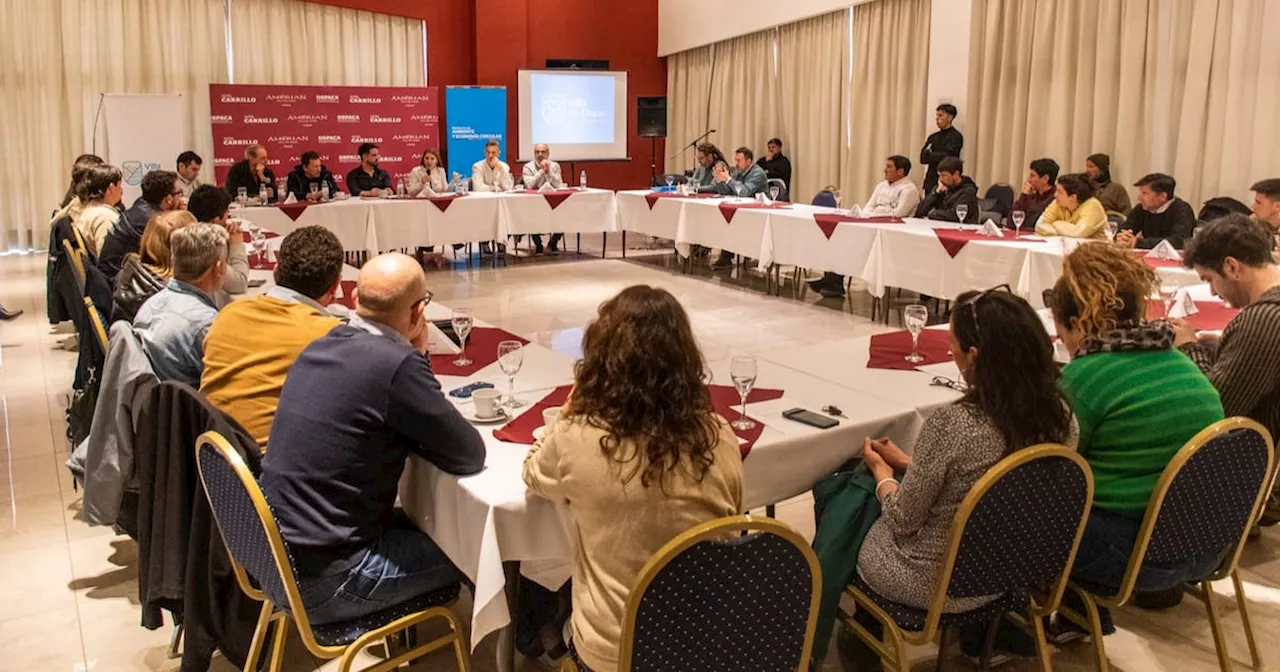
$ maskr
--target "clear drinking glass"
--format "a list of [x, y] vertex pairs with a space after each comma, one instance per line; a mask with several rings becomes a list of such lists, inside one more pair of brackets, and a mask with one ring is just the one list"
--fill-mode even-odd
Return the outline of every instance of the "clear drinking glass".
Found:
[[1179, 289], [1179, 285], [1175, 283], [1170, 283], [1166, 282], [1161, 284], [1159, 289], [1160, 297], [1165, 309], [1165, 318], [1169, 319], [1176, 295]]
[[1109, 217], [1106, 224], [1109, 238], [1110, 240], [1114, 240], [1119, 231], [1119, 222]]
[[665, 178], [666, 185], [668, 189], [673, 187], [676, 178], [672, 175], [667, 175]]
[[253, 227], [250, 232], [250, 239], [251, 245], [260, 266], [264, 261], [263, 256], [266, 248], [267, 242], [264, 232], [260, 227]]
[[969, 212], [967, 204], [958, 204], [956, 207], [956, 212], [958, 219], [960, 223], [964, 223], [967, 217], [968, 212]]
[[455, 333], [458, 337], [460, 348], [459, 358], [452, 363], [457, 366], [467, 366], [473, 362], [465, 356], [466, 339], [472, 328], [474, 320], [472, 308], [455, 308], [452, 314], [451, 323]]
[[1025, 221], [1026, 213], [1021, 210], [1014, 210], [1012, 213], [1012, 219], [1015, 231], [1020, 231]]
[[913, 345], [911, 354], [905, 357], [906, 362], [919, 363], [924, 361], [924, 357], [919, 354], [918, 349], [919, 336], [927, 324], [928, 316], [928, 310], [924, 305], [912, 304], [904, 307], [903, 319], [904, 323], [911, 335]]
[[247, 202], [248, 196], [248, 192], [247, 187], [241, 187], [237, 188], [237, 200], [240, 205], [244, 206]]
[[779, 186], [774, 185], [774, 186], [769, 187], [769, 195], [771, 200], [777, 200], [780, 194]]
[[749, 356], [733, 357], [731, 361], [730, 376], [732, 381], [741, 398], [741, 417], [731, 423], [734, 428], [740, 430], [749, 430], [756, 427], [756, 423], [747, 418], [746, 411], [747, 398], [755, 383], [757, 376], [757, 359]]
[[514, 378], [521, 369], [523, 361], [523, 348], [521, 342], [514, 340], [506, 340], [499, 343], [497, 349], [500, 368], [507, 375], [509, 382], [509, 394], [502, 406], [513, 409], [526, 405], [515, 398], [514, 391]]
[[309, 192], [312, 198], [313, 199], [317, 199], [319, 192], [319, 184], [316, 182], [311, 182], [309, 185]]

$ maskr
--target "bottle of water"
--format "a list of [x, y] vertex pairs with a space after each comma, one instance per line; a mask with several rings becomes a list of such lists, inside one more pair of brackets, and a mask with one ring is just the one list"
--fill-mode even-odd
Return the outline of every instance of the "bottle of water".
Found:
[[397, 182], [396, 190], [397, 196], [403, 198], [406, 194], [406, 186], [403, 178], [399, 178]]
[[269, 198], [269, 190], [266, 184], [264, 183], [260, 185], [259, 194], [258, 194], [261, 205], [267, 205]]
[[580, 190], [586, 191], [587, 187], [587, 172], [583, 169], [580, 174], [579, 185]]

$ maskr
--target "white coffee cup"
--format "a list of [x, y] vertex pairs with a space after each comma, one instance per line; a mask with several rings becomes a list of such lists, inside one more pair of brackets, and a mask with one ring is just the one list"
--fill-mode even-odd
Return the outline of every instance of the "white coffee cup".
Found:
[[548, 431], [555, 425], [559, 418], [561, 409], [558, 407], [550, 408], [543, 411], [544, 425]]
[[492, 388], [485, 388], [474, 392], [472, 396], [475, 407], [475, 413], [477, 418], [486, 419], [495, 417], [500, 413], [499, 404], [501, 397], [501, 392]]

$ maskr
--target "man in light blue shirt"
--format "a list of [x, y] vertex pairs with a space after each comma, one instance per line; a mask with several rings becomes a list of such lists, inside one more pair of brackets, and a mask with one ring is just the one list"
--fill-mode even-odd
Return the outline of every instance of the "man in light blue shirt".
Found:
[[[754, 154], [750, 148], [740, 146], [734, 154], [735, 169], [732, 173], [718, 163], [714, 170], [714, 181], [711, 187], [714, 192], [721, 195], [745, 198], [752, 198], [766, 190], [768, 179], [764, 169], [754, 162]], [[713, 269], [727, 269], [733, 267], [733, 253], [727, 250], [722, 250], [717, 261], [711, 265]]]
[[205, 338], [218, 311], [213, 295], [220, 287], [227, 273], [227, 230], [214, 224], [198, 223], [174, 231], [170, 239], [173, 270], [173, 277], [164, 289], [146, 301], [139, 310], [133, 324], [159, 380], [174, 380], [198, 389], [203, 369], [203, 352]]

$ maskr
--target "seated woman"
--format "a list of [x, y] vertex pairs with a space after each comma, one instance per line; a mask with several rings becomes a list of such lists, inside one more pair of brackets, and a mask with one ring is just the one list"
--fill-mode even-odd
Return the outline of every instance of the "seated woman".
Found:
[[1094, 186], [1086, 176], [1078, 174], [1070, 174], [1058, 178], [1054, 200], [1043, 213], [1035, 228], [1036, 234], [1042, 236], [1058, 236], [1087, 239], [1107, 240], [1107, 214], [1100, 202], [1094, 196]]
[[[994, 464], [1015, 451], [1041, 443], [1060, 443], [1074, 448], [1079, 433], [1070, 408], [1058, 386], [1059, 370], [1053, 359], [1053, 347], [1040, 318], [1026, 301], [1004, 290], [962, 293], [956, 300], [950, 327], [952, 353], [968, 388], [961, 400], [936, 410], [926, 421], [909, 457], [889, 440], [868, 441], [863, 457], [875, 478], [883, 513], [866, 534], [858, 557], [857, 572], [866, 584], [889, 601], [927, 610], [946, 551], [946, 544], [957, 509], [972, 487]], [[858, 640], [850, 641], [852, 652], [842, 644], [853, 661], [879, 670], [875, 654]], [[998, 595], [950, 600], [945, 607], [948, 612], [975, 610]], [[969, 656], [977, 654], [984, 624], [972, 631], [962, 630], [962, 647]], [[858, 620], [875, 634], [880, 625], [859, 611]], [[894, 471], [906, 471], [900, 483], [894, 479]]]
[[669, 292], [648, 286], [632, 286], [603, 304], [583, 336], [583, 357], [576, 367], [574, 391], [562, 409], [560, 419], [530, 451], [524, 464], [524, 481], [535, 494], [567, 504], [575, 522], [572, 633], [571, 650], [580, 662], [599, 672], [617, 670], [622, 621], [629, 592], [647, 560], [674, 537], [701, 523], [740, 513], [742, 504], [742, 463], [737, 439], [725, 421], [715, 414], [705, 379], [705, 366], [685, 311]]
[[449, 182], [437, 152], [433, 149], [426, 149], [422, 154], [419, 166], [414, 168], [409, 175], [407, 190], [409, 196], [414, 197], [422, 196], [427, 197], [434, 196], [446, 193], [449, 187]]
[[[1217, 391], [1194, 363], [1174, 347], [1174, 333], [1165, 321], [1146, 321], [1148, 298], [1159, 281], [1147, 264], [1110, 245], [1085, 245], [1065, 257], [1062, 278], [1044, 295], [1060, 338], [1074, 359], [1063, 369], [1062, 388], [1073, 405], [1080, 427], [1079, 451], [1091, 465], [1095, 483], [1093, 506], [1072, 572], [1073, 579], [1103, 586], [1118, 587], [1156, 482], [1171, 459], [1194, 435], [1225, 416]], [[1217, 564], [1217, 557], [1187, 559], [1172, 566], [1145, 566], [1136, 583], [1139, 592], [1151, 593], [1181, 586], [1182, 582], [1205, 575]], [[1083, 613], [1079, 600], [1068, 590], [1065, 604]], [[1104, 633], [1114, 632], [1110, 616], [1103, 608]], [[1068, 623], [1061, 618], [1055, 627], [1060, 633]]]
[[171, 256], [169, 241], [172, 232], [196, 222], [196, 218], [187, 210], [175, 210], [156, 215], [147, 223], [140, 241], [139, 252], [126, 254], [117, 278], [113, 294], [112, 321], [123, 319], [132, 322], [137, 311], [146, 300], [163, 289], [172, 277]]

